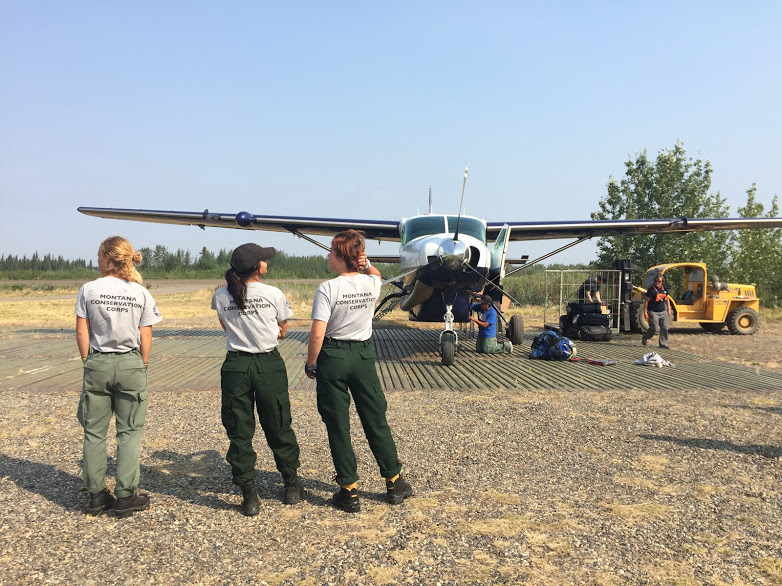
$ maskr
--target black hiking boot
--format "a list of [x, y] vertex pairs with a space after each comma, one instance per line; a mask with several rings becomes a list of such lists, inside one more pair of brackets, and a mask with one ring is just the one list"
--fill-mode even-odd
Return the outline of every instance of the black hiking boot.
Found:
[[290, 505], [296, 504], [304, 499], [304, 489], [296, 473], [295, 473], [290, 478], [284, 479], [283, 504]]
[[243, 497], [243, 501], [241, 507], [242, 514], [249, 516], [255, 516], [259, 514], [260, 499], [254, 479], [241, 486]]
[[105, 488], [98, 493], [90, 494], [87, 514], [95, 516], [99, 515], [113, 508], [115, 503], [115, 499], [109, 491]]
[[413, 490], [411, 485], [400, 476], [394, 481], [386, 480], [387, 492], [386, 499], [389, 504], [401, 504], [404, 500], [406, 498], [413, 495]]
[[342, 487], [338, 492], [334, 494], [331, 501], [334, 506], [348, 513], [356, 513], [360, 511], [360, 504], [357, 489], [348, 490]]
[[146, 494], [135, 494], [129, 497], [121, 498], [117, 499], [114, 505], [114, 511], [117, 517], [122, 518], [130, 517], [135, 511], [140, 511], [148, 509], [150, 504], [150, 497]]

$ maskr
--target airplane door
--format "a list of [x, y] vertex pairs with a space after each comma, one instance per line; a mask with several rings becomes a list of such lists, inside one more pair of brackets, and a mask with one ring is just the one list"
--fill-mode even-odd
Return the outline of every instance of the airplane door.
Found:
[[505, 260], [511, 232], [511, 228], [506, 224], [503, 226], [491, 251], [490, 275], [493, 277], [499, 277], [498, 281], [502, 281], [505, 275]]

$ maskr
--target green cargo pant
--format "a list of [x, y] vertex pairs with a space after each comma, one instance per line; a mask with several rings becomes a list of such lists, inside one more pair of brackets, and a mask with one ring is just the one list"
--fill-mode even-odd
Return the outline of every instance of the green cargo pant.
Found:
[[496, 337], [492, 338], [487, 338], [479, 336], [476, 341], [476, 351], [479, 353], [485, 353], [490, 354], [506, 352], [510, 350], [510, 344], [506, 342], [498, 343]]
[[226, 458], [232, 469], [233, 483], [240, 486], [255, 478], [257, 456], [252, 444], [256, 427], [254, 405], [269, 447], [273, 453], [277, 469], [285, 479], [290, 478], [299, 468], [299, 446], [291, 425], [292, 421], [289, 398], [287, 373], [283, 359], [276, 348], [270, 352], [262, 354], [253, 354], [242, 352], [228, 352], [221, 370], [222, 407], [221, 416], [230, 444]]
[[125, 498], [133, 495], [139, 483], [139, 455], [140, 441], [148, 405], [147, 376], [140, 353], [136, 350], [126, 353], [91, 353], [84, 367], [83, 388], [77, 413], [77, 417], [84, 430], [83, 461], [83, 485], [86, 492], [94, 494], [106, 488], [107, 457], [106, 450], [107, 435], [112, 413], [116, 422], [117, 456], [117, 469], [115, 493], [118, 498]]
[[343, 486], [358, 481], [356, 456], [351, 443], [349, 411], [351, 392], [355, 401], [356, 409], [371, 450], [384, 478], [392, 478], [401, 472], [396, 446], [386, 419], [387, 403], [375, 367], [375, 354], [371, 340], [364, 342], [349, 342], [335, 341], [325, 342], [317, 360], [317, 402], [318, 410], [326, 426], [332, 457], [336, 472], [336, 482]]

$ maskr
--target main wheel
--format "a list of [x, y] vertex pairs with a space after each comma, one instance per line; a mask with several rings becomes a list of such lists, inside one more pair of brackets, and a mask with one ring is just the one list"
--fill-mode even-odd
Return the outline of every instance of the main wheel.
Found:
[[631, 303], [630, 311], [631, 331], [643, 333], [645, 334], [649, 329], [649, 325], [644, 314], [642, 302], [635, 301]]
[[441, 344], [442, 364], [446, 366], [450, 366], [454, 364], [455, 360], [456, 345], [455, 340], [455, 335], [451, 332], [445, 332], [441, 339]]
[[522, 344], [524, 336], [524, 330], [523, 317], [519, 315], [512, 315], [506, 334], [511, 343], [515, 345]]
[[724, 327], [726, 323], [706, 322], [699, 322], [699, 324], [705, 331], [713, 333], [717, 333], [721, 331]]
[[727, 322], [729, 330], [734, 334], [747, 335], [752, 335], [759, 329], [759, 316], [757, 312], [751, 308], [745, 306], [741, 306], [734, 310], [728, 315]]

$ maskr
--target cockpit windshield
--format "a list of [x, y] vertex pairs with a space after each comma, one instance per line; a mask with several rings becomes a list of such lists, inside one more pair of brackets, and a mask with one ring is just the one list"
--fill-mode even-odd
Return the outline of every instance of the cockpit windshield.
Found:
[[[435, 234], [454, 233], [457, 223], [457, 216], [425, 215], [427, 216], [419, 216], [406, 220], [403, 228], [402, 241], [403, 245], [417, 238]], [[486, 230], [482, 221], [475, 218], [462, 216], [458, 221], [460, 234], [467, 234], [485, 243], [486, 239]]]
[[486, 234], [483, 222], [475, 218], [467, 217], [448, 216], [448, 231], [452, 233], [455, 232], [458, 220], [459, 233], [469, 235], [477, 239], [482, 242], [486, 243]]
[[409, 219], [405, 222], [403, 229], [402, 244], [404, 245], [413, 240], [422, 236], [442, 233], [446, 232], [445, 219], [443, 216], [430, 215], [428, 216], [420, 216]]

